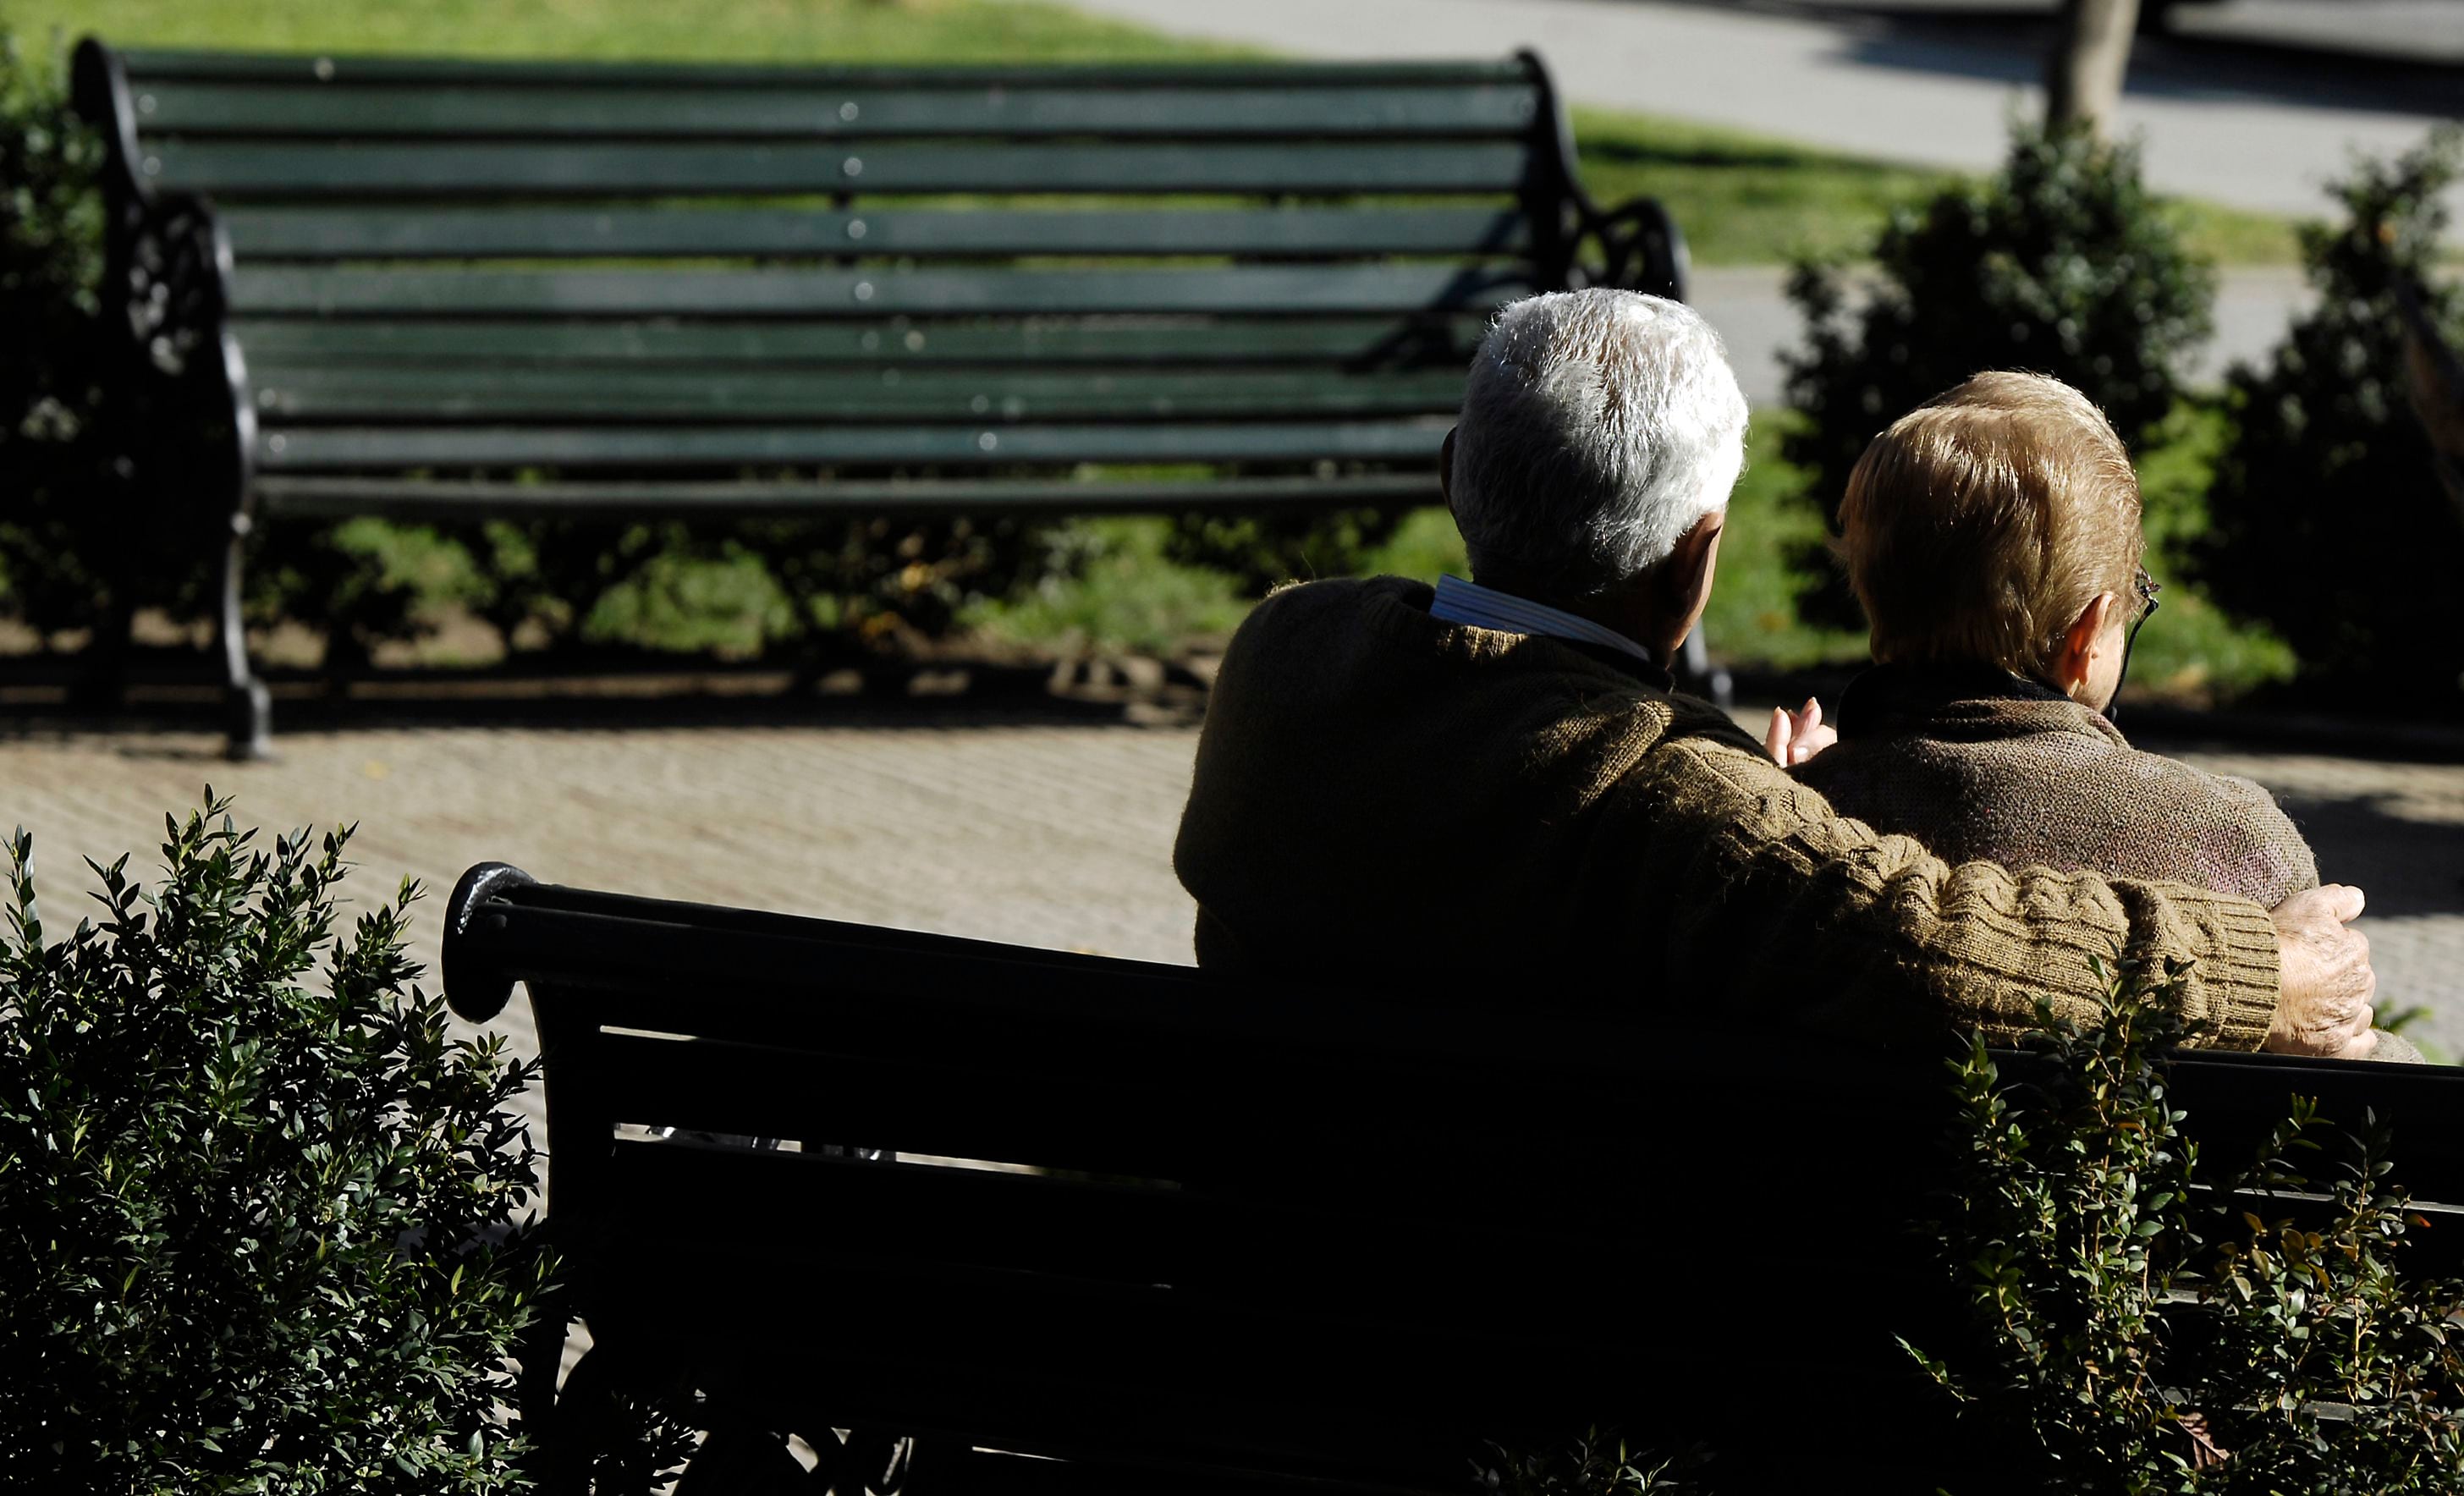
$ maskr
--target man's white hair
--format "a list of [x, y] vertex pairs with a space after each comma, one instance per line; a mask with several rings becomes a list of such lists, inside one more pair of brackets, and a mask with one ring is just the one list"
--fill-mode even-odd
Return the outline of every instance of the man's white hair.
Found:
[[1725, 506], [1741, 462], [1749, 408], [1716, 333], [1699, 314], [1679, 302], [1634, 292], [1592, 289], [1533, 297], [1505, 307], [1476, 353], [1455, 441], [1449, 478], [1452, 505], [1477, 576], [1485, 567], [1572, 597], [1595, 593], [1662, 561], [1702, 517]]

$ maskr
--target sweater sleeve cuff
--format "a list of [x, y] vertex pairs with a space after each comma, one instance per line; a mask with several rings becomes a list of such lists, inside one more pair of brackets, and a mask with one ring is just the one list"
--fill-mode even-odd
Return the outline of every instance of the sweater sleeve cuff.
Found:
[[2214, 1031], [2207, 1045], [2224, 1050], [2255, 1050], [2273, 1026], [2279, 995], [2280, 953], [2277, 934], [2269, 913], [2252, 902], [2227, 895], [2180, 888], [2167, 888], [2194, 961], [2185, 998], [2185, 1019]]

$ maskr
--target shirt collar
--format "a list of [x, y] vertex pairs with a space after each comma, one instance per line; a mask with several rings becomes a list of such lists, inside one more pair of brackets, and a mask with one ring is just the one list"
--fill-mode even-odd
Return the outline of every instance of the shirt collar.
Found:
[[1649, 650], [1626, 635], [1577, 615], [1450, 575], [1439, 578], [1430, 613], [1441, 621], [1513, 633], [1538, 635], [1593, 645], [1629, 655], [1656, 669], [1659, 664]]

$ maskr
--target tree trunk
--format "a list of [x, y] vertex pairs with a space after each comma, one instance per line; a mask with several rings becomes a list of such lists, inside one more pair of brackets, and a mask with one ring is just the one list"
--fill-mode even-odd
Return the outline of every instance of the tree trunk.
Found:
[[2141, 0], [2064, 0], [2060, 26], [2048, 65], [2048, 125], [2084, 124], [2101, 139], [2109, 135], [2118, 107]]

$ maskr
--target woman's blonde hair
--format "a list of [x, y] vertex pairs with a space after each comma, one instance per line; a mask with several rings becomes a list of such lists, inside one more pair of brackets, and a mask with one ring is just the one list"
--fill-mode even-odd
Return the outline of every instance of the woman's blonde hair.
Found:
[[1872, 442], [1851, 473], [1839, 513], [1849, 579], [1869, 621], [1874, 656], [1882, 662], [1981, 661], [2035, 678], [2050, 667], [2070, 626], [2100, 592], [2127, 598], [2143, 553], [2140, 491], [2126, 450], [2103, 414], [2077, 389], [2040, 374], [1999, 371], [1979, 374], [1900, 419]]

